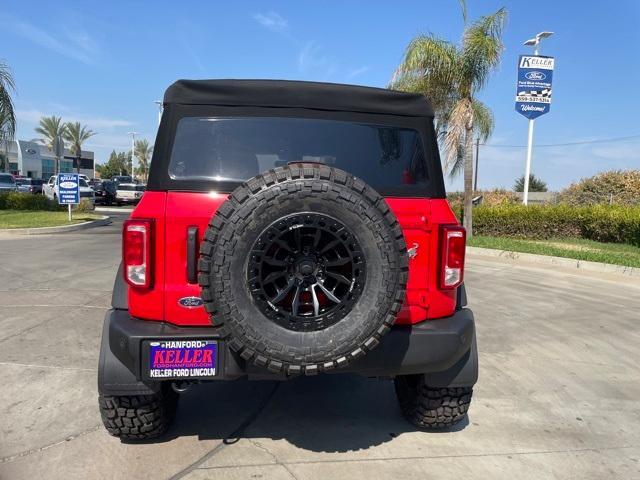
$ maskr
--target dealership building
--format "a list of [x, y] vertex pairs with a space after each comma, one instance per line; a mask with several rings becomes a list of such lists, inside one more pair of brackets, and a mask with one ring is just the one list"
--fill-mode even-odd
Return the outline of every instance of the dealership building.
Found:
[[[9, 162], [9, 172], [15, 175], [20, 175], [32, 178], [40, 178], [46, 180], [55, 173], [55, 157], [54, 152], [44, 145], [34, 140], [28, 141], [20, 140], [10, 141], [7, 145], [0, 144], [0, 153], [3, 155], [8, 154]], [[94, 162], [94, 152], [83, 150], [81, 155], [80, 164], [80, 173], [86, 175], [90, 178], [95, 177]], [[64, 151], [64, 156], [60, 158], [60, 173], [69, 173], [76, 172], [75, 164], [76, 158], [67, 147]]]

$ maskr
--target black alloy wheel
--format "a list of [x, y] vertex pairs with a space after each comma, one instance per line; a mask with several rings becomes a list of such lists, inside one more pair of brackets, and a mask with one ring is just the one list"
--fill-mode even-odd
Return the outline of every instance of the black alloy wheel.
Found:
[[365, 259], [358, 241], [345, 225], [333, 218], [319, 213], [304, 212], [285, 217], [271, 224], [256, 241], [250, 254], [246, 277], [254, 300], [264, 315], [289, 330], [310, 331], [323, 329], [339, 321], [347, 315], [360, 296], [365, 282], [366, 269]]
[[320, 213], [303, 212], [284, 217], [271, 224], [259, 237], [251, 250], [247, 270], [247, 281], [256, 305], [265, 316], [285, 328], [296, 331], [311, 331], [323, 329], [339, 321], [350, 312], [363, 290], [366, 273], [365, 259], [358, 241], [346, 226], [336, 219]]

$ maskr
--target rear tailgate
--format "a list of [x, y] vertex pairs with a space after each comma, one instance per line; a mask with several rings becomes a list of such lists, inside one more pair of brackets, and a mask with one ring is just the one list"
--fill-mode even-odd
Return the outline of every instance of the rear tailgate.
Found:
[[[189, 279], [189, 271], [193, 272], [196, 266], [199, 246], [211, 217], [225, 200], [227, 194], [213, 193], [168, 192], [166, 199], [164, 246], [166, 254], [164, 261], [164, 320], [181, 325], [209, 325], [210, 321], [203, 307], [196, 304], [200, 294], [200, 288], [195, 278]], [[438, 224], [457, 222], [446, 201], [415, 198], [387, 198], [402, 227], [407, 245], [414, 255], [410, 262], [406, 301], [396, 323], [409, 324], [452, 314], [455, 307], [455, 291], [443, 292], [436, 289], [438, 271]], [[190, 233], [195, 236], [196, 242], [191, 247], [193, 253], [189, 256]]]
[[[203, 307], [194, 305], [189, 297], [200, 297], [200, 288], [195, 279], [189, 280], [189, 264], [193, 270], [196, 266], [198, 256], [199, 246], [211, 218], [220, 206], [227, 198], [227, 194], [207, 193], [169, 192], [167, 196], [166, 215], [167, 228], [165, 234], [166, 255], [165, 272], [165, 291], [164, 300], [165, 319], [172, 323], [184, 325], [210, 325], [209, 318]], [[195, 257], [188, 258], [188, 246], [190, 229], [195, 230]]]

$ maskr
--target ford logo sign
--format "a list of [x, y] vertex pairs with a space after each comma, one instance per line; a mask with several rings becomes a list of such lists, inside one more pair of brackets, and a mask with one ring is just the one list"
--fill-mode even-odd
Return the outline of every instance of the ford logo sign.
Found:
[[59, 184], [62, 189], [73, 189], [77, 188], [78, 184], [76, 182], [70, 181], [64, 181]]
[[33, 155], [37, 153], [35, 149], [31, 148], [27, 148], [29, 149], [26, 149], [26, 153], [31, 154], [29, 155]]
[[542, 72], [538, 71], [536, 71], [526, 72], [525, 77], [529, 80], [545, 80], [546, 78], [546, 74]]
[[192, 308], [197, 308], [203, 305], [205, 303], [204, 302], [201, 297], [191, 296], [189, 297], [183, 297], [178, 300], [179, 305], [185, 308], [194, 309]]

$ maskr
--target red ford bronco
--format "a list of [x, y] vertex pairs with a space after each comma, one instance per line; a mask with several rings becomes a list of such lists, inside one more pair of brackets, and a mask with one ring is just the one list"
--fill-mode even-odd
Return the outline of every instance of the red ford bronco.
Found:
[[393, 378], [402, 413], [415, 425], [424, 429], [447, 428], [465, 417], [478, 374], [474, 319], [467, 306], [463, 282], [465, 235], [446, 200], [431, 106], [422, 96], [377, 88], [309, 82], [230, 80], [179, 80], [165, 92], [164, 110], [155, 145], [147, 191], [123, 227], [122, 262], [104, 324], [98, 374], [99, 404], [104, 424], [110, 434], [127, 439], [147, 439], [164, 433], [175, 415], [179, 392], [204, 381], [288, 379], [303, 375], [355, 373], [370, 377]]

